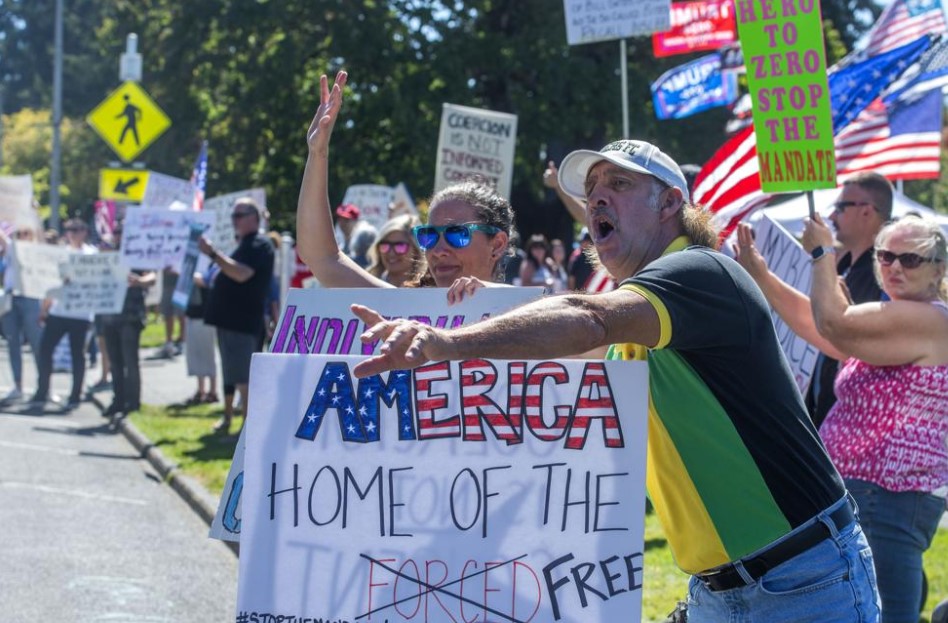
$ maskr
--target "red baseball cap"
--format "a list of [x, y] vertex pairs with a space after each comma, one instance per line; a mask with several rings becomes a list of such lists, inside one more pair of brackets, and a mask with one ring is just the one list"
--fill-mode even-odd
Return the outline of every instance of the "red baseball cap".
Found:
[[359, 208], [354, 204], [342, 204], [335, 209], [336, 215], [342, 218], [351, 219], [355, 220], [359, 218], [361, 213]]

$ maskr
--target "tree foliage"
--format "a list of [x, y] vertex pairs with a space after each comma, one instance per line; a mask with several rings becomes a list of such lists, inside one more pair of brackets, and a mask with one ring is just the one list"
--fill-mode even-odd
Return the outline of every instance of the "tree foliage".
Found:
[[[98, 170], [116, 158], [83, 122], [85, 115], [118, 85], [118, 61], [128, 33], [137, 33], [144, 64], [142, 84], [173, 121], [172, 127], [143, 154], [144, 163], [153, 170], [186, 178], [203, 139], [209, 140], [208, 195], [257, 186], [265, 187], [276, 226], [288, 229], [293, 222], [300, 175], [306, 156], [305, 133], [318, 102], [318, 76], [345, 67], [350, 73], [344, 107], [333, 138], [330, 200], [337, 203], [350, 183], [406, 183], [419, 200], [432, 189], [442, 103], [452, 103], [518, 114], [518, 137], [512, 198], [522, 231], [569, 236], [570, 220], [539, 179], [547, 158], [559, 161], [566, 152], [579, 147], [597, 148], [622, 132], [618, 41], [567, 46], [562, 2], [553, 0], [255, 0], [65, 0], [64, 114], [72, 121], [69, 146], [65, 148], [63, 182], [71, 209], [87, 205], [95, 198]], [[7, 112], [51, 107], [53, 0], [0, 0], [0, 77]], [[628, 70], [631, 135], [656, 142], [683, 162], [703, 163], [722, 142], [727, 110], [719, 109], [680, 121], [656, 121], [648, 85], [664, 71], [692, 57], [653, 58], [649, 37], [628, 40]], [[823, 15], [834, 27], [828, 40], [831, 58], [847, 50], [879, 10], [872, 0], [824, 0]], [[41, 202], [47, 200], [41, 179], [48, 179], [48, 163], [40, 159], [28, 165], [37, 176]]]

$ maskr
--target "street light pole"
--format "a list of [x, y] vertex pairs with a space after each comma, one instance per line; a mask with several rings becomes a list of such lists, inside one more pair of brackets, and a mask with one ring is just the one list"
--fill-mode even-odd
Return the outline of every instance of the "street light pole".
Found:
[[60, 221], [60, 197], [59, 190], [61, 175], [61, 142], [62, 98], [63, 24], [63, 0], [56, 0], [55, 11], [54, 40], [53, 102], [52, 155], [50, 177], [50, 227], [59, 231]]

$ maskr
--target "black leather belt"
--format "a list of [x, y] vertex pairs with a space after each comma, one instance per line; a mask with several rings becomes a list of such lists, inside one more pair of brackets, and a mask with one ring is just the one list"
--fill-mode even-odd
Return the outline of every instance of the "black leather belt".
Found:
[[[754, 556], [741, 561], [744, 568], [754, 582], [773, 568], [818, 544], [831, 535], [827, 526], [821, 520], [800, 531]], [[699, 573], [695, 575], [712, 591], [724, 591], [750, 584], [741, 575], [733, 562], [703, 573]], [[851, 503], [848, 499], [841, 507], [830, 514], [829, 518], [840, 531], [854, 521], [854, 513]]]

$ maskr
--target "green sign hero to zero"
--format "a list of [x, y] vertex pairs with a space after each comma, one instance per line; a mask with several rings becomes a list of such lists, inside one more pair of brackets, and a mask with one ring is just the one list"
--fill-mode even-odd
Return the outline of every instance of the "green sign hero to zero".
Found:
[[737, 22], [751, 96], [762, 189], [766, 192], [797, 191], [836, 187], [836, 171], [830, 98], [827, 80], [820, 5], [818, 0], [735, 0]]

